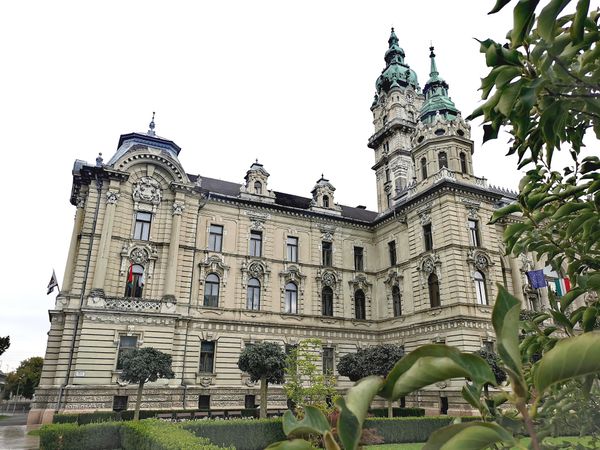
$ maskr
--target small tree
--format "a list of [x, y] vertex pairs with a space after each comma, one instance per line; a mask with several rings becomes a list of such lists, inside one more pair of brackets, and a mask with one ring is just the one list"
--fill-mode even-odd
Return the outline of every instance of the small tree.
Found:
[[4, 337], [0, 337], [0, 355], [1, 355], [9, 348], [10, 344], [10, 337], [8, 336]]
[[171, 368], [172, 360], [171, 356], [156, 349], [151, 347], [144, 347], [146, 348], [136, 349], [122, 355], [122, 368], [121, 379], [128, 382], [138, 384], [136, 404], [134, 416], [134, 420], [139, 420], [139, 412], [144, 384], [148, 382], [154, 382], [160, 378], [165, 378], [170, 379], [174, 378], [174, 373]]
[[278, 344], [270, 342], [264, 342], [245, 347], [240, 356], [238, 362], [239, 369], [249, 374], [252, 381], [260, 381], [261, 385], [260, 412], [260, 418], [266, 418], [267, 412], [267, 399], [268, 383], [281, 384], [284, 380], [284, 372], [286, 361], [286, 356]]
[[31, 357], [21, 362], [16, 371], [11, 372], [7, 375], [5, 388], [4, 389], [4, 397], [8, 399], [11, 394], [15, 395], [19, 394], [26, 398], [30, 399], [34, 396], [35, 388], [39, 385], [43, 363], [43, 358], [39, 357]]
[[322, 341], [313, 337], [301, 341], [289, 354], [287, 359], [285, 391], [288, 398], [301, 415], [307, 406], [312, 406], [328, 413], [333, 409], [333, 401], [337, 394], [335, 387], [335, 378], [333, 374], [326, 373], [317, 365], [322, 355]]
[[[357, 381], [371, 375], [378, 375], [385, 378], [394, 366], [404, 355], [404, 347], [391, 344], [382, 344], [380, 345], [359, 349], [357, 353], [352, 354], [348, 354], [340, 358], [337, 368], [340, 375], [346, 376], [352, 381]], [[392, 401], [388, 401], [388, 417], [393, 417]]]

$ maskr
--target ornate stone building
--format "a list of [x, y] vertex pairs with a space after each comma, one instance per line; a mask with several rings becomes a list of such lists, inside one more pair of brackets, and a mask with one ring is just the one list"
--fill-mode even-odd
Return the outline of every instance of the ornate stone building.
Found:
[[[372, 107], [374, 131], [367, 144], [374, 151], [378, 212], [337, 204], [334, 185], [323, 177], [316, 182], [309, 198], [273, 191], [267, 170], [257, 161], [250, 166], [242, 185], [187, 173], [177, 159], [181, 149], [172, 141], [156, 136], [153, 121], [148, 132], [121, 135], [116, 153], [106, 163], [100, 156], [95, 164], [75, 161], [71, 202], [77, 208], [63, 284], [52, 311], [44, 369], [30, 420], [46, 419], [55, 411], [133, 408], [135, 388], [119, 381], [118, 355], [138, 346], [152, 346], [172, 355], [175, 378], [150, 384], [144, 392], [142, 408], [202, 408], [239, 409], [257, 403], [260, 390], [237, 367], [237, 358], [246, 344], [266, 340], [292, 345], [309, 336], [322, 340], [324, 368], [335, 367], [340, 357], [361, 347], [382, 343], [402, 344], [408, 352], [425, 343], [442, 342], [470, 352], [495, 342], [490, 319], [498, 282], [523, 299], [523, 263], [503, 256], [502, 225], [486, 225], [495, 208], [514, 200], [514, 194], [491, 186], [473, 173], [470, 127], [447, 94], [449, 85], [439, 76], [432, 47], [430, 76], [422, 90], [392, 29], [383, 71], [376, 82], [376, 94]], [[407, 398], [405, 404], [425, 407], [431, 412], [465, 412], [459, 384], [447, 383], [422, 390]], [[279, 386], [270, 390], [269, 407], [285, 408], [286, 400]], [[339, 388], [351, 386], [347, 378], [338, 377]]]

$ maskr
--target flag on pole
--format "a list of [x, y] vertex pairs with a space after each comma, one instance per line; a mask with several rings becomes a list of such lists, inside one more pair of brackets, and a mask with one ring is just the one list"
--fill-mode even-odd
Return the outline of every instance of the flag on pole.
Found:
[[569, 292], [571, 288], [570, 281], [568, 277], [563, 278], [554, 280], [555, 288], [557, 296], [560, 297], [564, 295]]
[[134, 281], [133, 280], [133, 264], [130, 264], [130, 266], [128, 272], [127, 281], [127, 285], [131, 288], [133, 288]]
[[47, 295], [51, 294], [54, 290], [54, 288], [58, 288], [58, 282], [55, 273], [54, 269], [50, 280], [47, 287]]
[[547, 286], [546, 280], [544, 274], [543, 269], [538, 270], [528, 271], [527, 274], [530, 284], [532, 288], [537, 289]]

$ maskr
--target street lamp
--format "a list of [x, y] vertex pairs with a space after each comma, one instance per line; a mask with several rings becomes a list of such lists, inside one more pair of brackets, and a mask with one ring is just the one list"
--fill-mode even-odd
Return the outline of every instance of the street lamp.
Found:
[[17, 398], [19, 395], [19, 391], [21, 383], [23, 380], [23, 375], [20, 375], [18, 379], [17, 389], [16, 393], [14, 397], [13, 408], [13, 415], [15, 414], [17, 399]]

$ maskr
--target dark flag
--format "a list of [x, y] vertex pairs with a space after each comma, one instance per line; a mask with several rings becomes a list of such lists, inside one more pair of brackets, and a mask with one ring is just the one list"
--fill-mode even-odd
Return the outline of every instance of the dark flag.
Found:
[[537, 289], [548, 286], [547, 285], [546, 280], [542, 269], [539, 270], [529, 271], [528, 270], [527, 275], [528, 277], [532, 288]]
[[54, 269], [50, 280], [48, 284], [47, 291], [47, 295], [51, 294], [54, 290], [54, 288], [58, 288], [58, 282], [55, 273]]

